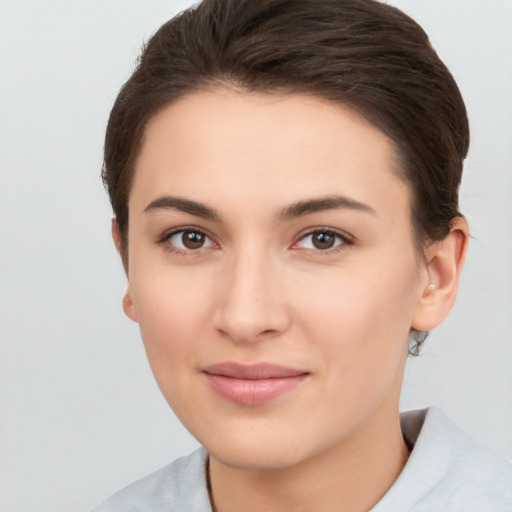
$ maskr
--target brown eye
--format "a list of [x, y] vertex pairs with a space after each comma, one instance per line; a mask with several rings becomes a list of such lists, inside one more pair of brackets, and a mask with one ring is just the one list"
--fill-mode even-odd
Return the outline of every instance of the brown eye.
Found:
[[337, 237], [331, 234], [322, 232], [312, 233], [312, 242], [313, 246], [317, 249], [323, 250], [332, 248], [334, 246]]
[[189, 249], [196, 249], [200, 248], [204, 245], [205, 241], [205, 235], [202, 233], [191, 231], [186, 231], [182, 233], [182, 242], [185, 247]]
[[336, 247], [351, 244], [351, 240], [346, 236], [340, 233], [328, 230], [319, 229], [304, 236], [298, 241], [295, 247], [302, 249], [307, 249], [319, 251], [327, 251]]
[[167, 242], [176, 249], [184, 251], [192, 251], [209, 247], [214, 245], [211, 239], [201, 231], [192, 229], [184, 229], [186, 230], [175, 231], [173, 234], [166, 238]]

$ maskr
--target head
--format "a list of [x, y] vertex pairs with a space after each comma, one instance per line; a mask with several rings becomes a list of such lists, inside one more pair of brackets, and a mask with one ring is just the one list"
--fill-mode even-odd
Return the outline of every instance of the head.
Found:
[[[188, 94], [222, 85], [260, 94], [283, 94], [302, 93], [347, 106], [384, 132], [395, 144], [399, 161], [395, 171], [409, 186], [412, 194], [411, 216], [419, 252], [432, 243], [441, 240], [449, 233], [453, 220], [459, 217], [458, 196], [463, 164], [469, 145], [469, 128], [464, 104], [458, 88], [449, 71], [436, 54], [422, 28], [399, 10], [376, 1], [331, 0], [323, 2], [321, 7], [313, 0], [264, 0], [259, 2], [231, 0], [211, 0], [185, 11], [162, 26], [146, 45], [135, 71], [122, 89], [112, 110], [106, 135], [103, 179], [109, 193], [121, 239], [121, 254], [126, 265], [128, 247], [129, 195], [147, 124], [165, 106]], [[415, 332], [411, 353], [418, 353], [426, 333]]]
[[[235, 359], [244, 363], [266, 360], [302, 370], [307, 382], [320, 382], [331, 398], [340, 385], [354, 390], [337, 417], [348, 436], [384, 402], [389, 411], [398, 399], [408, 337], [437, 325], [451, 309], [468, 233], [458, 209], [458, 190], [469, 141], [467, 116], [458, 88], [421, 28], [399, 10], [373, 0], [206, 0], [163, 25], [146, 45], [137, 67], [115, 101], [107, 129], [103, 175], [115, 213], [114, 235], [130, 280], [124, 309], [140, 326], [152, 368], [166, 398], [192, 432], [209, 447], [201, 432], [216, 430], [212, 420], [218, 406], [236, 432], [254, 430], [274, 432], [279, 415], [284, 423], [297, 419], [293, 408], [318, 402], [315, 387], [299, 386], [303, 401], [283, 406], [282, 413], [259, 416], [261, 405], [244, 403], [242, 412], [217, 397], [199, 411], [207, 393], [192, 375], [209, 373], [204, 368]], [[190, 348], [217, 337], [218, 348], [207, 348], [199, 355]], [[338, 382], [332, 375], [350, 375], [353, 365], [364, 369], [350, 381]], [[304, 438], [314, 437], [314, 422], [304, 427]], [[346, 324], [336, 318], [336, 308], [345, 308]], [[186, 392], [193, 404], [179, 414]], [[331, 361], [341, 361], [350, 367], [328, 369]], [[347, 216], [342, 220], [324, 215], [336, 215], [340, 206]], [[332, 251], [339, 246], [356, 248], [343, 254]], [[357, 408], [361, 396], [367, 396], [368, 408]], [[316, 336], [324, 350], [309, 349]], [[337, 407], [328, 400], [322, 404], [326, 411]], [[315, 320], [324, 321], [325, 326], [314, 332]], [[375, 388], [368, 385], [369, 377], [381, 383]], [[181, 385], [171, 380], [182, 371]], [[239, 453], [249, 453], [242, 440]], [[372, 214], [383, 222], [372, 224]]]

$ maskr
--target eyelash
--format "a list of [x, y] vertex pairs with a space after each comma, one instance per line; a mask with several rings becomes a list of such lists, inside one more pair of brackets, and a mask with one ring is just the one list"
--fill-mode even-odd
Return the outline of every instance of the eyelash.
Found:
[[[348, 246], [354, 245], [354, 240], [352, 236], [344, 232], [328, 227], [320, 227], [309, 230], [300, 235], [292, 247], [296, 246], [300, 242], [304, 240], [308, 237], [317, 234], [323, 234], [335, 237], [341, 241], [341, 242], [331, 248], [323, 249], [305, 249], [315, 251], [316, 254], [329, 255], [342, 250]], [[301, 250], [299, 247], [297, 250]]]
[[[303, 249], [306, 250], [311, 250], [318, 254], [327, 255], [343, 250], [345, 247], [354, 245], [354, 241], [353, 237], [346, 233], [332, 228], [324, 227], [312, 229], [300, 235], [292, 245], [297, 251], [302, 249], [294, 247], [308, 237], [317, 234], [323, 234], [335, 237], [342, 242], [331, 248], [323, 249]], [[202, 229], [191, 226], [185, 226], [170, 231], [163, 234], [157, 241], [158, 244], [164, 246], [166, 250], [178, 255], [185, 256], [199, 256], [202, 252], [203, 247], [196, 249], [183, 250], [169, 243], [169, 240], [174, 236], [181, 233], [190, 232], [202, 235], [212, 243], [212, 245], [217, 245], [213, 238]]]
[[200, 256], [202, 247], [195, 250], [191, 249], [184, 250], [177, 247], [168, 242], [174, 236], [181, 233], [190, 232], [202, 235], [207, 239], [212, 242], [212, 245], [217, 245], [214, 241], [212, 237], [206, 233], [203, 229], [197, 228], [193, 226], [186, 226], [174, 229], [163, 234], [157, 241], [158, 244], [164, 246], [165, 249], [175, 254], [182, 256]]

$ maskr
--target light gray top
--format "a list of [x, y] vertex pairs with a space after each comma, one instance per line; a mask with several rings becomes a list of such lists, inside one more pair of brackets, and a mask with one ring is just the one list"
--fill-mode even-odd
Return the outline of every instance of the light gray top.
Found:
[[[404, 469], [397, 480], [371, 512], [512, 512], [512, 464], [505, 457], [478, 445], [456, 426], [435, 406], [425, 410], [413, 411], [401, 414], [403, 435], [414, 448]], [[206, 476], [207, 452], [202, 447], [187, 457], [183, 457], [118, 492], [91, 512], [212, 512], [208, 494]]]

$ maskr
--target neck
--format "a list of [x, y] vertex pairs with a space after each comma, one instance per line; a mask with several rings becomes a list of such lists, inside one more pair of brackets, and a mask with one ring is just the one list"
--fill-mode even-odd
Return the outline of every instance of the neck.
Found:
[[380, 417], [379, 413], [351, 438], [332, 448], [292, 467], [267, 470], [242, 469], [228, 466], [213, 457], [209, 460], [209, 473], [212, 505], [215, 512], [262, 512], [282, 512], [286, 511], [303, 512], [314, 510], [318, 512], [338, 512], [342, 511], [361, 512], [370, 510], [382, 497], [395, 481], [406, 463], [409, 453], [404, 441], [397, 412], [393, 417]]

